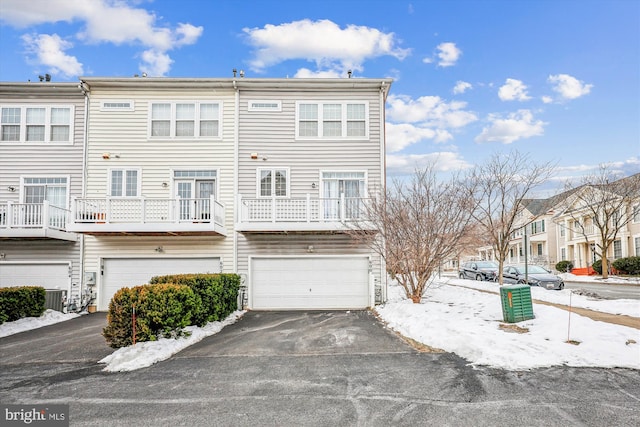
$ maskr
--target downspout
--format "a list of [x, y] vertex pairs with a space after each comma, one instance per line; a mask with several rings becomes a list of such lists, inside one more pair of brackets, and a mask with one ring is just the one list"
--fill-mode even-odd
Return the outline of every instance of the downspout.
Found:
[[[386, 196], [386, 118], [385, 109], [386, 95], [385, 82], [383, 81], [380, 88], [380, 104], [379, 108], [380, 114], [380, 139], [381, 175], [381, 185], [382, 193], [380, 197]], [[387, 301], [388, 288], [388, 284], [386, 270], [386, 261], [384, 256], [381, 256], [381, 270], [380, 274], [381, 288], [381, 302], [383, 303]]]
[[[82, 177], [82, 187], [81, 194], [84, 199], [86, 195], [87, 165], [88, 137], [89, 107], [89, 88], [82, 80], [78, 88], [83, 92], [85, 105], [84, 114], [83, 146]], [[84, 248], [85, 244], [85, 238], [84, 234], [80, 234], [80, 284], [80, 304], [82, 304], [82, 297], [85, 287], [84, 279], [85, 265], [85, 252]]]
[[238, 235], [235, 229], [235, 225], [239, 214], [238, 197], [239, 185], [238, 180], [239, 182], [239, 89], [237, 86], [236, 80], [233, 80], [233, 87], [235, 92], [234, 133], [234, 160], [233, 183], [234, 204], [233, 215], [233, 256], [232, 271], [237, 273], [238, 261]]

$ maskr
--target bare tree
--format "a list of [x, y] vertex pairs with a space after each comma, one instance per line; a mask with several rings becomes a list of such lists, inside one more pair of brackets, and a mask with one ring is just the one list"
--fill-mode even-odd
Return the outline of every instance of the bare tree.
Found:
[[602, 164], [594, 174], [583, 177], [576, 187], [567, 182], [566, 189], [572, 193], [562, 203], [562, 213], [569, 216], [573, 224], [573, 230], [581, 235], [587, 245], [591, 247], [595, 256], [602, 260], [602, 278], [608, 278], [609, 271], [607, 255], [610, 248], [621, 232], [634, 217], [633, 202], [637, 202], [640, 197], [640, 173], [624, 178], [615, 174], [609, 165]]
[[371, 202], [367, 208], [367, 220], [371, 222], [378, 233], [373, 235], [359, 227], [352, 227], [350, 233], [353, 238], [366, 241], [385, 260], [388, 274], [403, 287], [407, 297], [415, 303], [419, 303], [434, 273], [438, 271], [440, 265], [456, 254], [461, 236], [471, 220], [473, 201], [461, 194], [459, 182], [455, 176], [446, 181], [437, 180], [435, 165], [431, 164], [422, 170], [416, 170], [409, 184], [396, 180], [382, 199]]
[[[476, 200], [476, 209], [473, 216], [498, 258], [499, 268], [499, 284], [503, 284], [502, 270], [509, 250], [510, 235], [523, 226], [521, 216], [526, 207], [526, 201], [532, 190], [549, 179], [555, 170], [555, 166], [551, 163], [538, 164], [530, 159], [528, 155], [522, 154], [517, 151], [512, 151], [506, 155], [494, 154], [490, 160], [475, 167], [467, 176], [467, 185], [468, 197]], [[536, 219], [531, 217], [528, 222], [532, 222]]]

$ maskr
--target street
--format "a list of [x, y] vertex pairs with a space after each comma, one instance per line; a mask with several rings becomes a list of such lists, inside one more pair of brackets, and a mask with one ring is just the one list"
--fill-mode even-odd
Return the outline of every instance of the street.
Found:
[[575, 290], [582, 290], [596, 294], [601, 297], [609, 299], [636, 299], [640, 300], [640, 285], [612, 284], [589, 282], [565, 282], [565, 288]]

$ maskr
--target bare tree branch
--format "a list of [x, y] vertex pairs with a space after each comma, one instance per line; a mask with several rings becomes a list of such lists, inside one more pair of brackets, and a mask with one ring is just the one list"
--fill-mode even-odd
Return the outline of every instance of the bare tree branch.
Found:
[[416, 170], [410, 182], [406, 184], [400, 181], [394, 181], [391, 190], [387, 191], [383, 198], [373, 201], [367, 208], [367, 220], [373, 224], [378, 233], [374, 235], [357, 224], [349, 232], [354, 239], [364, 241], [385, 259], [388, 273], [404, 288], [407, 297], [416, 303], [420, 302], [432, 276], [442, 264], [459, 251], [459, 243], [470, 223], [474, 202], [460, 193], [460, 180], [455, 176], [447, 181], [439, 181], [433, 164], [422, 170]]
[[[555, 165], [548, 163], [538, 164], [532, 161], [528, 155], [513, 151], [505, 155], [495, 154], [488, 162], [479, 165], [468, 174], [466, 182], [466, 189], [468, 197], [476, 200], [477, 204], [473, 216], [479, 226], [483, 231], [498, 257], [499, 269], [499, 284], [503, 284], [502, 270], [508, 254], [510, 235], [523, 226], [519, 219], [526, 207], [526, 201], [532, 190], [549, 179], [555, 170]], [[532, 217], [528, 219], [529, 223], [536, 219]]]

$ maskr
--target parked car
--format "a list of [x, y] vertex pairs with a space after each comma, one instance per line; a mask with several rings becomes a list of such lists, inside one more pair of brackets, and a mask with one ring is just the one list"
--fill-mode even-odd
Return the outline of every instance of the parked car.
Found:
[[[547, 289], [551, 289], [562, 290], [564, 287], [564, 282], [560, 277], [540, 266], [534, 265], [528, 265], [527, 270], [528, 284], [531, 286], [538, 286]], [[503, 277], [504, 283], [519, 284], [525, 284], [525, 265], [509, 265], [504, 267], [503, 272]]]
[[459, 270], [459, 278], [464, 279], [471, 279], [481, 281], [494, 281], [496, 277], [499, 267], [498, 263], [491, 261], [469, 261], [462, 264]]

